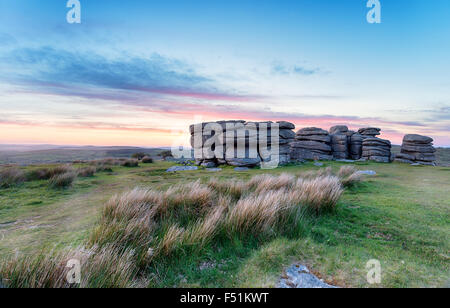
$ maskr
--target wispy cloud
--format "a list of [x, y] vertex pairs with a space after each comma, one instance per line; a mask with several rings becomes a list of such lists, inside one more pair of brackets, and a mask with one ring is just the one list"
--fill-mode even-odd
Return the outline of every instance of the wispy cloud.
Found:
[[272, 69], [271, 70], [273, 74], [288, 75], [296, 75], [309, 76], [317, 74], [322, 72], [323, 71], [319, 68], [309, 68], [304, 66], [296, 65], [285, 65], [280, 63], [276, 63], [272, 65]]
[[[168, 95], [213, 100], [244, 101], [252, 98], [232, 91], [222, 91], [217, 88], [212, 78], [197, 73], [195, 68], [184, 62], [176, 59], [168, 58], [155, 53], [148, 58], [124, 55], [119, 58], [111, 58], [91, 53], [79, 53], [47, 47], [41, 48], [26, 48], [18, 49], [1, 56], [2, 63], [6, 63], [8, 69], [5, 74], [1, 77], [2, 81], [26, 86], [32, 91], [39, 91], [55, 94], [105, 99], [134, 99], [137, 93], [145, 93], [159, 95]], [[116, 90], [120, 92], [105, 95], [105, 89]]]

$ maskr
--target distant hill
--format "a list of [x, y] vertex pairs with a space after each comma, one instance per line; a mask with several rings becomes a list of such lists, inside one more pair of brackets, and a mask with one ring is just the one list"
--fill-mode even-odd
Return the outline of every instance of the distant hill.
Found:
[[133, 154], [137, 152], [144, 152], [154, 158], [160, 153], [167, 149], [159, 148], [127, 147], [119, 146], [102, 147], [90, 146], [68, 146], [46, 145], [0, 145], [0, 164], [17, 164], [21, 165], [53, 163], [66, 163], [78, 160], [93, 160], [111, 157], [112, 158], [128, 158]]

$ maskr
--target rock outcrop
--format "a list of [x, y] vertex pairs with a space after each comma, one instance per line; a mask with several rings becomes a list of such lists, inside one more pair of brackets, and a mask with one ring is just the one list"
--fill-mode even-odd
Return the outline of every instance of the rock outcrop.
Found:
[[[290, 148], [289, 144], [294, 140], [295, 134], [293, 130], [296, 126], [290, 122], [282, 121], [276, 123], [271, 122], [247, 122], [241, 120], [237, 121], [228, 121], [208, 122], [190, 126], [191, 140], [191, 145], [196, 153], [196, 164], [209, 168], [225, 164], [237, 167], [252, 167], [260, 165], [262, 162], [267, 163], [276, 161], [280, 164], [285, 164], [290, 162]], [[267, 146], [267, 151], [275, 150], [274, 146], [278, 146], [278, 152], [274, 155], [268, 156], [266, 151], [262, 153]], [[217, 132], [210, 130], [210, 127], [221, 127], [218, 132], [222, 134], [222, 137], [216, 136]], [[275, 133], [275, 123], [278, 129], [277, 138], [272, 138], [272, 134]], [[201, 133], [200, 137], [194, 138], [195, 133]], [[216, 146], [219, 143], [223, 144], [221, 148]], [[275, 139], [278, 144], [273, 144]]]
[[350, 158], [354, 160], [358, 160], [362, 158], [362, 149], [363, 135], [362, 135], [359, 133], [355, 133], [351, 135], [350, 140], [350, 146], [349, 150], [350, 154]]
[[328, 132], [320, 128], [312, 127], [309, 127], [298, 130], [295, 137], [295, 141], [290, 144], [291, 148], [290, 156], [292, 160], [298, 161], [311, 160], [329, 160], [333, 159], [332, 152], [331, 142], [331, 138]]
[[403, 142], [401, 149], [401, 153], [395, 156], [395, 161], [397, 162], [408, 163], [412, 164], [417, 163], [425, 165], [435, 165], [436, 158], [435, 155], [436, 150], [433, 146], [433, 139], [429, 137], [415, 134], [409, 134], [404, 137]]
[[330, 129], [331, 145], [333, 158], [338, 159], [345, 159], [349, 158], [349, 145], [348, 134], [349, 130], [347, 126], [339, 125], [341, 126], [335, 126]]
[[368, 160], [384, 163], [389, 163], [391, 160], [391, 141], [375, 137], [363, 137], [362, 146], [362, 157]]

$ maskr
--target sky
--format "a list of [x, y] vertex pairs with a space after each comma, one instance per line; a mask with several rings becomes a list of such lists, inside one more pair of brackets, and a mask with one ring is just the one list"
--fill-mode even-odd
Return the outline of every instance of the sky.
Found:
[[369, 11], [366, 0], [227, 0], [157, 1], [81, 0], [81, 24], [69, 24], [66, 19], [68, 9], [65, 0], [0, 0], [0, 144], [38, 144], [168, 146], [186, 143], [189, 124], [207, 121], [238, 119], [253, 121], [286, 120], [295, 123], [297, 128], [312, 126], [326, 128], [343, 123], [353, 129], [370, 126], [381, 127], [383, 136], [398, 145], [406, 133], [417, 133], [434, 137], [436, 146], [450, 146], [450, 0], [381, 0], [381, 24], [370, 24], [365, 17]]

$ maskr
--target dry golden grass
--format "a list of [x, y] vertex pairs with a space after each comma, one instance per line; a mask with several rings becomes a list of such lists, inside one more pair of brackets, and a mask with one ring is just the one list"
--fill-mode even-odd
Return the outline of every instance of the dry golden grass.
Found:
[[[70, 287], [64, 280], [67, 270], [64, 266], [68, 259], [80, 258], [83, 268], [83, 280], [79, 286], [128, 286], [139, 271], [146, 268], [159, 258], [168, 258], [180, 248], [189, 247], [198, 250], [220, 237], [246, 236], [250, 234], [259, 237], [276, 235], [296, 228], [301, 221], [302, 215], [306, 210], [315, 213], [334, 209], [343, 191], [340, 177], [330, 175], [330, 170], [326, 169], [318, 173], [304, 175], [300, 178], [290, 174], [282, 174], [278, 176], [258, 175], [246, 182], [231, 180], [223, 182], [213, 179], [205, 185], [199, 181], [171, 187], [165, 191], [137, 188], [123, 194], [113, 196], [104, 206], [99, 224], [92, 233], [88, 244], [89, 250], [72, 250], [64, 253], [26, 257], [10, 261], [0, 267], [0, 275], [5, 278], [7, 286], [56, 287]], [[339, 174], [348, 178], [355, 174], [346, 169]]]
[[343, 186], [346, 187], [350, 187], [362, 181], [364, 177], [364, 175], [358, 172], [358, 170], [353, 166], [345, 166], [341, 167], [338, 173], [338, 177], [340, 177]]
[[[52, 252], [48, 253], [42, 253], [35, 255], [17, 256], [0, 264], [0, 274], [3, 278], [3, 282], [10, 287], [21, 288], [46, 288], [95, 287], [128, 287], [130, 282], [135, 276], [137, 272], [134, 262], [134, 254], [132, 250], [126, 250], [122, 251], [111, 245], [106, 245], [101, 248], [95, 247], [91, 249], [77, 248], [56, 253]], [[69, 272], [72, 268], [69, 262], [71, 260], [76, 260], [80, 265], [80, 283], [73, 284], [67, 279]]]

